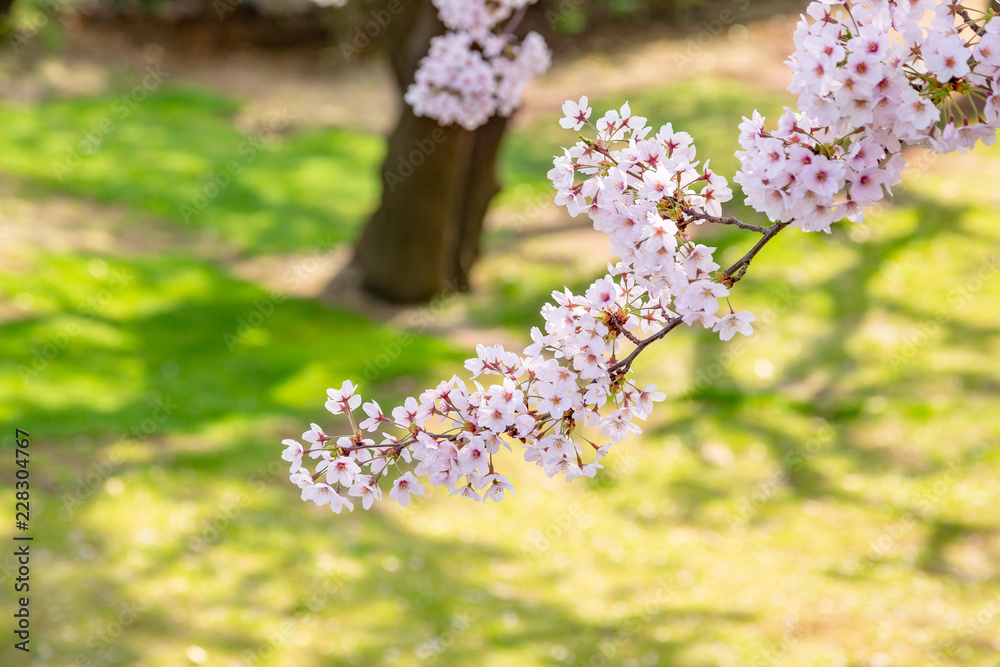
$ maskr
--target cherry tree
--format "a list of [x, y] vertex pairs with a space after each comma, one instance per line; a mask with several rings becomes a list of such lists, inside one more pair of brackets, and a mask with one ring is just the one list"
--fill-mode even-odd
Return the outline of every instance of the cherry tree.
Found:
[[[722, 341], [753, 333], [754, 314], [733, 308], [733, 289], [768, 243], [787, 228], [829, 233], [835, 220], [862, 222], [867, 208], [889, 195], [906, 168], [905, 145], [942, 153], [967, 151], [977, 143], [992, 144], [1000, 127], [1000, 23], [994, 7], [984, 12], [959, 3], [924, 0], [843, 3], [812, 1], [795, 30], [791, 91], [798, 95], [797, 109], [787, 108], [772, 126], [755, 111], [739, 125], [739, 170], [732, 179], [742, 187], [747, 203], [771, 222], [760, 226], [725, 216], [722, 207], [733, 196], [727, 180], [699, 160], [692, 136], [668, 123], [654, 129], [626, 103], [597, 117], [585, 97], [564, 104], [563, 129], [588, 132], [557, 156], [548, 175], [555, 189], [555, 201], [573, 215], [586, 214], [608, 236], [617, 261], [581, 295], [557, 290], [540, 312], [545, 325], [531, 329], [531, 344], [520, 353], [484, 345], [465, 363], [468, 379], [455, 376], [389, 410], [363, 398], [350, 380], [328, 391], [326, 410], [346, 418], [349, 428], [332, 436], [316, 423], [297, 440], [285, 439], [283, 456], [303, 499], [339, 511], [382, 501], [385, 485], [390, 499], [405, 505], [433, 484], [472, 501], [501, 500], [514, 490], [502, 467], [501, 449], [518, 452], [524, 459], [568, 480], [596, 475], [611, 447], [636, 433], [665, 394], [632, 378], [633, 367], [645, 350], [675, 330], [698, 326], [717, 332]], [[707, 224], [736, 226], [757, 238], [741, 259], [724, 268], [713, 259], [714, 249], [696, 241], [694, 229]], [[451, 103], [428, 102], [436, 87], [413, 90], [410, 99], [443, 115]], [[963, 95], [973, 101], [971, 118], [957, 104]]]
[[387, 154], [381, 170], [382, 203], [364, 228], [356, 251], [364, 288], [391, 301], [424, 301], [439, 293], [468, 287], [468, 274], [478, 255], [483, 222], [489, 203], [500, 188], [496, 172], [498, 153], [509, 117], [520, 104], [522, 89], [534, 74], [547, 70], [550, 54], [543, 38], [534, 31], [520, 36], [522, 20], [531, 0], [413, 0], [412, 5], [387, 20], [384, 48], [406, 102], [397, 125], [389, 138]]

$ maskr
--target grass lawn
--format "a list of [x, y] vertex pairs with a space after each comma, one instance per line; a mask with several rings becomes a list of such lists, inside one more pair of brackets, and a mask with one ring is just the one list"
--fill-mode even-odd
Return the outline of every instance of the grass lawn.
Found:
[[[839, 225], [832, 236], [785, 232], [754, 265], [733, 302], [758, 314], [757, 335], [725, 345], [706, 332], [679, 331], [651, 352], [637, 372], [671, 397], [641, 435], [619, 446], [597, 480], [566, 485], [511, 457], [504, 465], [518, 493], [500, 506], [462, 503], [435, 489], [414, 505], [336, 516], [303, 503], [287, 480], [279, 442], [316, 421], [336, 430], [322, 406], [325, 389], [348, 377], [361, 380], [379, 354], [399, 350], [365, 391], [384, 405], [457, 372], [470, 349], [422, 332], [404, 332], [316, 300], [287, 298], [235, 275], [225, 253], [214, 256], [182, 251], [100, 253], [76, 247], [23, 251], [0, 269], [0, 418], [5, 424], [0, 487], [12, 495], [14, 427], [32, 433], [33, 665], [542, 665], [785, 666], [996, 665], [1000, 576], [1000, 453], [1000, 232], [997, 225], [999, 149], [925, 161], [863, 226]], [[321, 236], [346, 243], [375, 202], [381, 139], [335, 128], [299, 131], [291, 124], [268, 138], [233, 126], [239, 102], [190, 88], [165, 86], [114, 124], [95, 150], [61, 178], [54, 168], [110, 111], [118, 95], [64, 99], [31, 106], [0, 104], [0, 171], [22, 199], [86, 198], [151, 230], [210, 231], [228, 251], [257, 257], [310, 250]], [[518, 233], [503, 224], [489, 234], [480, 290], [459, 304], [480, 324], [523, 339], [552, 288], [587, 285], [609, 258], [595, 250], [548, 262], [578, 231], [533, 235], [530, 223]], [[690, 132], [720, 173], [732, 174], [736, 119], [757, 107], [772, 115], [789, 100], [733, 80], [711, 79], [631, 94], [632, 110]], [[517, 214], [546, 193], [545, 171], [558, 144], [572, 138], [552, 122], [521, 130], [506, 145], [500, 216]], [[182, 211], [230, 160], [241, 160], [239, 176], [188, 221]], [[710, 237], [725, 259], [740, 257], [748, 238], [724, 232]], [[12, 558], [5, 556], [2, 588], [9, 595]], [[256, 137], [262, 144], [249, 160], [240, 148]], [[9, 640], [0, 662], [12, 665]]]

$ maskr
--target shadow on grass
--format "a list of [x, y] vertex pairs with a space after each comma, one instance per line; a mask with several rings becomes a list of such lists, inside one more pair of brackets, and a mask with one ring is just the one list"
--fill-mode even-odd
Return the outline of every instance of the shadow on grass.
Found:
[[[830, 237], [792, 231], [767, 248], [761, 269], [751, 272], [736, 292], [737, 306], [759, 313], [782, 306], [771, 327], [789, 327], [788, 319], [800, 314], [822, 318], [822, 328], [799, 333], [805, 343], [772, 380], [750, 383], [737, 370], [740, 361], [727, 358], [729, 348], [708, 331], [684, 331], [686, 342], [677, 343], [687, 367], [712, 370], [711, 380], [693, 382], [671, 424], [648, 433], [654, 439], [675, 435], [695, 453], [703, 441], [695, 427], [705, 423], [724, 424], [726, 434], [740, 433], [740, 442], [764, 442], [781, 474], [782, 497], [749, 521], [754, 525], [789, 503], [826, 498], [862, 509], [870, 506], [870, 495], [844, 489], [841, 469], [831, 475], [829, 459], [843, 460], [847, 470], [876, 478], [900, 474], [932, 484], [962, 452], [906, 461], [890, 448], [874, 447], [860, 439], [879, 420], [866, 409], [871, 397], [892, 401], [895, 411], [913, 424], [932, 423], [944, 415], [926, 399], [940, 380], [940, 370], [910, 353], [906, 345], [930, 322], [935, 322], [934, 347], [989, 359], [996, 344], [995, 328], [965, 317], [964, 304], [951, 300], [945, 273], [933, 284], [914, 283], [932, 295], [923, 300], [913, 291], [898, 297], [884, 294], [888, 277], [906, 254], [946, 253], [955, 263], [946, 270], [975, 276], [976, 258], [965, 254], [973, 246], [980, 255], [997, 249], [997, 242], [962, 224], [973, 213], [968, 206], [947, 204], [920, 193], [902, 190], [884, 219], [867, 222], [887, 228], [861, 244], [845, 237], [846, 223]], [[566, 282], [576, 294], [586, 288], [593, 276], [553, 282], [536, 277], [537, 269], [528, 266], [515, 283], [494, 286], [503, 299], [479, 311], [482, 318], [523, 328], [541, 323], [536, 310], [549, 299], [551, 285]], [[669, 490], [681, 521], [704, 522], [703, 508], [754, 491], [734, 485], [729, 477], [676, 478]], [[883, 504], [898, 514], [913, 513], [927, 538], [924, 567], [939, 561], [947, 536], [935, 527], [940, 521], [918, 510], [915, 503], [902, 500]], [[948, 374], [959, 380], [962, 394], [987, 404], [997, 391], [996, 376], [988, 366], [951, 369]], [[848, 342], [863, 340], [873, 317], [890, 318], [905, 335], [885, 352]], [[811, 256], [817, 263], [836, 253], [835, 268], [805, 286], [791, 286], [787, 276]], [[707, 240], [723, 256], [750, 243], [745, 235], [724, 231]], [[803, 448], [821, 423], [829, 433], [812, 453]], [[755, 336], [736, 357], [759, 345]], [[774, 352], [760, 347], [755, 357]]]
[[377, 201], [376, 173], [384, 143], [380, 137], [334, 128], [291, 131], [294, 120], [277, 108], [264, 116], [260, 129], [243, 134], [233, 126], [239, 105], [233, 100], [206, 92], [165, 86], [137, 103], [123, 103], [120, 95], [52, 100], [28, 107], [9, 104], [0, 105], [0, 121], [6, 129], [4, 150], [0, 154], [0, 169], [32, 182], [36, 187], [126, 206], [195, 229], [212, 229], [245, 253], [259, 253], [309, 248], [320, 236], [343, 242], [352, 238]]
[[[7, 292], [31, 292], [38, 307], [34, 317], [0, 326], [3, 378], [0, 387], [7, 419], [34, 424], [45, 434], [121, 435], [142, 424], [167, 401], [172, 407], [169, 416], [156, 423], [155, 433], [196, 432], [216, 423], [251, 415], [256, 419], [290, 417], [301, 421], [322, 414], [326, 388], [347, 378], [370, 385], [404, 377], [427, 377], [438, 364], [458, 364], [466, 355], [441, 341], [413, 335], [384, 372], [371, 360], [400, 339], [401, 331], [371, 324], [353, 313], [309, 301], [287, 299], [230, 277], [212, 266], [181, 257], [161, 257], [136, 261], [78, 255], [39, 257], [30, 276], [0, 276], [0, 283]], [[91, 274], [96, 259], [103, 278]]]
[[[484, 641], [493, 656], [524, 664], [611, 664], [652, 654], [672, 664], [701, 667], [711, 664], [682, 656], [724, 626], [753, 623], [752, 614], [677, 604], [670, 584], [646, 580], [640, 588], [625, 587], [617, 592], [624, 599], [648, 599], [624, 615], [601, 614], [600, 622], [581, 614], [576, 596], [558, 598], [528, 594], [538, 577], [559, 579], [543, 553], [536, 561], [507, 546], [430, 535], [410, 529], [397, 518], [378, 510], [339, 516], [302, 504], [283, 473], [253, 477], [271, 454], [254, 445], [243, 450], [231, 445], [226, 452], [228, 481], [220, 482], [216, 452], [197, 452], [182, 459], [162, 451], [141, 465], [128, 466], [117, 473], [125, 490], [87, 499], [69, 523], [47, 513], [40, 520], [54, 529], [44, 545], [59, 555], [45, 584], [47, 600], [53, 609], [91, 609], [91, 621], [72, 620], [81, 641], [67, 641], [54, 616], [42, 615], [39, 628], [59, 657], [87, 656], [97, 664], [117, 665], [178, 662], [187, 646], [203, 647], [215, 662], [239, 658], [244, 665], [289, 650], [309, 664], [344, 665], [418, 664], [467, 665], [481, 661]], [[107, 638], [123, 603], [141, 607], [122, 632]], [[185, 523], [175, 517], [197, 505], [196, 517]], [[653, 636], [664, 625], [672, 629], [669, 639]]]
[[[4, 419], [30, 428], [36, 444], [37, 488], [48, 500], [37, 509], [38, 545], [48, 570], [39, 594], [48, 602], [35, 627], [59, 661], [107, 665], [180, 664], [191, 647], [205, 649], [213, 660], [242, 660], [287, 650], [296, 635], [310, 640], [293, 651], [313, 664], [352, 665], [436, 663], [442, 665], [473, 665], [486, 642], [493, 653], [538, 664], [561, 664], [568, 654], [584, 660], [653, 654], [676, 663], [704, 638], [699, 628], [753, 622], [746, 613], [680, 606], [665, 600], [597, 620], [577, 612], [573, 599], [505, 593], [503, 586], [529, 592], [545, 560], [528, 561], [516, 549], [415, 531], [379, 510], [334, 518], [299, 501], [278, 453], [276, 428], [322, 419], [323, 390], [343, 377], [358, 378], [382, 343], [398, 340], [395, 330], [370, 324], [350, 313], [295, 299], [274, 302], [266, 292], [191, 258], [163, 256], [136, 261], [90, 255], [39, 255], [29, 275], [0, 277], [5, 292], [30, 291], [36, 298], [32, 317], [0, 326]], [[415, 336], [369, 393], [395, 394], [428, 383], [439, 366], [456, 367], [466, 354], [433, 339]], [[178, 407], [119, 460], [113, 458], [130, 428], [146, 423], [165, 400]], [[619, 591], [624, 600], [646, 595], [645, 585]], [[37, 355], [50, 344], [58, 352], [36, 368]], [[675, 629], [669, 639], [653, 636], [658, 625]], [[518, 569], [513, 582], [497, 573]], [[319, 564], [332, 561], [332, 577]], [[686, 657], [684, 665], [708, 665]], [[249, 315], [263, 314], [258, 326]]]

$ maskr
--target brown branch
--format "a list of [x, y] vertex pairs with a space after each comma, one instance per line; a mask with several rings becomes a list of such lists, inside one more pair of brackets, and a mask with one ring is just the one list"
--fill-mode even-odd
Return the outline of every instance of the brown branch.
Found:
[[[739, 260], [723, 273], [723, 282], [730, 287], [744, 276], [749, 265], [766, 244], [785, 228], [791, 224], [790, 222], [780, 222], [764, 229], [764, 236]], [[633, 362], [648, 346], [664, 337], [674, 329], [682, 322], [682, 318], [676, 317], [669, 320], [661, 330], [647, 338], [640, 341], [629, 355], [608, 368], [608, 372], [612, 377], [623, 375], [629, 371]]]
[[685, 215], [694, 220], [701, 220], [716, 224], [731, 225], [738, 227], [742, 229], [763, 234], [767, 233], [769, 227], [755, 225], [743, 222], [733, 217], [720, 217], [714, 216], [704, 213], [697, 212], [685, 207], [683, 211]]
[[982, 37], [987, 33], [984, 27], [977, 25], [976, 21], [970, 15], [967, 9], [963, 8], [958, 10], [957, 9], [957, 14], [963, 19], [968, 27], [980, 37]]
[[633, 343], [637, 345], [642, 342], [633, 334], [629, 331], [625, 329], [623, 323], [620, 322], [612, 315], [609, 319], [608, 325], [610, 330], [616, 333], [623, 335]]
[[792, 223], [790, 222], [780, 222], [768, 227], [764, 235], [751, 250], [724, 272], [730, 287], [744, 276], [749, 265], [753, 259], [770, 240], [786, 227]]
[[621, 375], [629, 371], [632, 363], [644, 349], [654, 342], [664, 337], [683, 321], [679, 316], [668, 321], [666, 325], [661, 330], [649, 337], [640, 341], [636, 347], [629, 355], [612, 366], [608, 370], [610, 375]]
[[[586, 144], [604, 156], [616, 166], [619, 166], [619, 162], [613, 157], [608, 149], [600, 145], [595, 141], [586, 138], [582, 138], [585, 144]], [[642, 182], [643, 178], [642, 175], [633, 173], [631, 170], [626, 170], [625, 173]]]

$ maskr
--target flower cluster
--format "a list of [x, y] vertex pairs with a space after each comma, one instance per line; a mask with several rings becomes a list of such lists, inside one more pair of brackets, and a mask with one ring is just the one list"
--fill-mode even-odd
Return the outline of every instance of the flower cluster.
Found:
[[[918, 144], [937, 152], [966, 151], [977, 142], [994, 143], [1000, 123], [1000, 98], [994, 93], [1000, 81], [1000, 23], [991, 12], [973, 20], [969, 10], [958, 3], [911, 0], [904, 2], [872, 2], [841, 5], [832, 1], [812, 2], [806, 10], [812, 22], [803, 17], [795, 33], [796, 50], [788, 62], [794, 74], [790, 90], [798, 95], [798, 110], [787, 109], [778, 122], [778, 130], [767, 131], [759, 114], [741, 124], [741, 170], [733, 179], [742, 186], [749, 205], [776, 221], [789, 221], [807, 231], [829, 231], [831, 223], [844, 217], [860, 223], [865, 207], [881, 200], [900, 179], [905, 163], [900, 154], [902, 144]], [[967, 96], [974, 117], [970, 123], [955, 97]]]
[[[556, 190], [556, 201], [574, 216], [585, 212], [608, 237], [617, 261], [581, 295], [563, 289], [541, 311], [545, 327], [531, 329], [531, 344], [519, 354], [497, 347], [478, 346], [476, 356], [466, 362], [468, 381], [455, 376], [386, 413], [375, 401], [364, 402], [351, 381], [328, 391], [327, 409], [351, 423], [348, 434], [328, 437], [316, 423], [298, 440], [286, 440], [284, 457], [304, 499], [341, 511], [359, 500], [366, 509], [382, 498], [381, 479], [394, 476], [389, 498], [403, 504], [426, 491], [423, 481], [468, 499], [500, 501], [514, 487], [496, 468], [499, 450], [517, 445], [525, 460], [566, 479], [595, 475], [610, 447], [637, 432], [663, 394], [653, 385], [641, 386], [628, 376], [634, 361], [643, 350], [683, 324], [709, 327], [724, 340], [753, 333], [751, 312], [732, 310], [729, 292], [767, 242], [792, 223], [808, 231], [825, 230], [840, 217], [861, 221], [866, 206], [889, 193], [906, 165], [899, 153], [907, 142], [940, 151], [966, 150], [979, 140], [991, 144], [1000, 121], [995, 90], [1000, 80], [1000, 23], [989, 12], [976, 21], [962, 5], [910, 0], [903, 2], [869, 2], [837, 9], [834, 2], [812, 2], [796, 33], [792, 89], [800, 95], [800, 110], [787, 110], [771, 131], [757, 112], [740, 126], [741, 169], [734, 180], [743, 187], [748, 202], [775, 223], [762, 227], [722, 216], [722, 205], [733, 196], [727, 180], [700, 163], [691, 136], [666, 124], [655, 131], [626, 104], [593, 121], [587, 98], [565, 102], [561, 126], [576, 133], [586, 126], [594, 132], [557, 156], [548, 175]], [[455, 49], [449, 57], [475, 52], [484, 62], [492, 57], [495, 26], [526, 2], [435, 2], [453, 33], [440, 38], [433, 49]], [[690, 232], [703, 223], [732, 225], [762, 236], [738, 262], [723, 270], [712, 256], [715, 249], [698, 242]], [[958, 111], [953, 94], [971, 95], [983, 103], [973, 125], [942, 114], [942, 110]], [[303, 466], [307, 458], [318, 461], [312, 471]], [[483, 67], [474, 78], [490, 79]]]
[[[532, 343], [520, 354], [496, 347], [478, 346], [477, 356], [464, 364], [472, 377], [467, 381], [456, 376], [386, 414], [375, 401], [364, 403], [351, 382], [329, 392], [328, 411], [348, 416], [353, 432], [330, 438], [315, 424], [301, 437], [309, 446], [287, 439], [284, 458], [291, 463], [292, 480], [302, 488], [302, 497], [340, 511], [360, 498], [365, 509], [382, 496], [378, 481], [400, 462], [415, 463], [413, 471], [397, 475], [389, 497], [406, 505], [411, 495], [425, 492], [417, 477], [468, 499], [498, 501], [513, 489], [508, 479], [496, 470], [494, 456], [518, 442], [525, 460], [537, 464], [550, 476], [562, 475], [567, 480], [595, 474], [612, 445], [641, 430], [639, 424], [665, 396], [654, 385], [640, 386], [627, 376], [633, 360], [643, 348], [683, 322], [714, 329], [726, 341], [737, 333], [752, 334], [750, 312], [717, 314], [733, 280], [713, 261], [713, 248], [694, 242], [684, 229], [707, 221], [716, 221], [722, 203], [732, 198], [726, 180], [706, 167], [699, 169], [692, 137], [665, 124], [654, 136], [642, 117], [633, 116], [628, 105], [608, 112], [594, 126], [596, 140], [583, 140], [556, 159], [549, 175], [558, 190], [557, 199], [576, 213], [588, 211], [597, 228], [607, 232], [620, 261], [580, 296], [567, 290], [553, 293], [553, 302], [543, 307], [544, 330], [531, 329]], [[566, 102], [563, 126], [577, 129], [590, 123], [586, 97], [577, 102]], [[320, 459], [313, 473], [302, 467], [306, 456]], [[356, 423], [354, 413], [360, 408], [368, 418]]]
[[[571, 214], [588, 213], [597, 229], [609, 235], [612, 253], [622, 260], [586, 294], [601, 295], [608, 307], [625, 312], [624, 331], [639, 327], [646, 333], [673, 319], [714, 329], [727, 341], [738, 331], [749, 334], [753, 315], [746, 312], [718, 316], [719, 300], [729, 297], [730, 278], [713, 259], [714, 248], [693, 241], [686, 232], [687, 226], [708, 221], [721, 222], [721, 205], [733, 196], [726, 179], [696, 161], [696, 148], [689, 133], [675, 131], [669, 122], [654, 133], [644, 117], [634, 116], [627, 102], [620, 110], [610, 110], [593, 125], [597, 140], [583, 139], [556, 158], [548, 175], [557, 190], [556, 203], [566, 206]], [[591, 121], [586, 96], [579, 101], [564, 104], [563, 128], [578, 130]]]
[[523, 89], [535, 74], [543, 73], [549, 67], [550, 53], [544, 40], [538, 33], [532, 32], [519, 42], [512, 32], [525, 7], [536, 0], [434, 0], [440, 18], [449, 31], [434, 38], [404, 98], [417, 115], [434, 118], [442, 125], [458, 124], [470, 131], [484, 124], [494, 115], [510, 116], [521, 103]]

